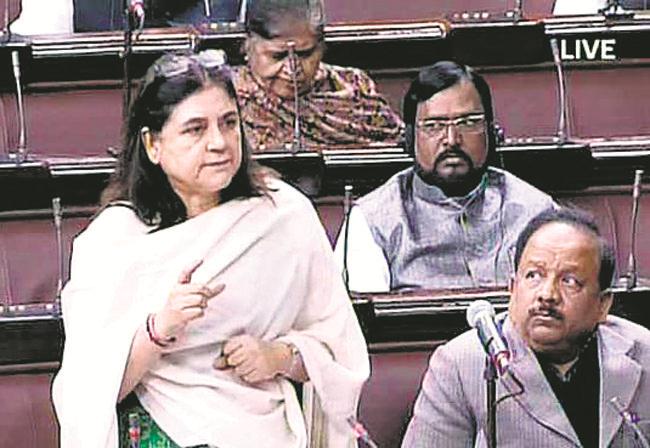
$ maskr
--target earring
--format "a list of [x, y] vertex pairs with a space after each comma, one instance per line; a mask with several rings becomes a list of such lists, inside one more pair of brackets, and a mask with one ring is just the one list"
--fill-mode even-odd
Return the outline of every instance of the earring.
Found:
[[146, 153], [148, 157], [152, 163], [157, 164], [158, 162], [158, 148], [154, 145], [151, 132], [149, 128], [145, 126], [141, 129], [140, 133], [141, 141], [144, 147]]

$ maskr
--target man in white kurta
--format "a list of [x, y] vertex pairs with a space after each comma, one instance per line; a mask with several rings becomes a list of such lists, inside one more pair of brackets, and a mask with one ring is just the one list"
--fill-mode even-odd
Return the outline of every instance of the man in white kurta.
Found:
[[21, 5], [22, 10], [18, 19], [12, 23], [10, 28], [13, 33], [28, 35], [73, 33], [73, 0], [22, 0]]

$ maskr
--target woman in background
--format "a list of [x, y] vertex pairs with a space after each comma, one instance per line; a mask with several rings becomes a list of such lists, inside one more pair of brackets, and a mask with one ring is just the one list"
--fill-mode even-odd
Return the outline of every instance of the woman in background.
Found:
[[337, 146], [358, 146], [376, 143], [395, 145], [401, 141], [403, 124], [397, 113], [392, 110], [384, 98], [377, 93], [374, 82], [361, 70], [330, 65], [322, 62], [324, 47], [324, 7], [321, 0], [248, 0], [245, 18], [247, 36], [244, 46], [247, 65], [236, 69], [235, 83], [241, 106], [246, 133], [254, 152], [289, 148], [293, 142], [295, 114], [293, 75], [298, 87], [301, 143], [307, 150]]
[[61, 430], [62, 447], [193, 446], [306, 448], [307, 444], [305, 421], [291, 381], [311, 383], [328, 419], [328, 447], [345, 447], [353, 440], [345, 421], [354, 415], [361, 386], [369, 374], [366, 346], [355, 315], [332, 258], [330, 245], [310, 201], [251, 162], [231, 79], [221, 52], [210, 50], [197, 55], [163, 56], [148, 70], [131, 109], [126, 126], [125, 144], [116, 172], [103, 196], [107, 205], [74, 243], [71, 278], [64, 290], [62, 302], [66, 339], [62, 364], [53, 386], [53, 398]]

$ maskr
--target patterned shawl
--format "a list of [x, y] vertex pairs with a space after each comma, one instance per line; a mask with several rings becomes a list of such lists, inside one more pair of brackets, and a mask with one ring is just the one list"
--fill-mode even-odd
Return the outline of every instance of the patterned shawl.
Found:
[[[307, 94], [300, 96], [302, 144], [312, 151], [335, 146], [356, 146], [376, 143], [397, 145], [402, 140], [403, 124], [398, 114], [393, 111], [385, 99], [377, 93], [375, 85], [368, 75], [359, 69], [335, 66], [321, 63], [316, 73], [313, 88]], [[247, 66], [236, 67], [234, 80], [241, 107], [245, 131], [255, 153], [286, 148], [292, 142], [294, 121], [294, 106], [293, 101], [281, 98], [265, 90], [256, 80]]]

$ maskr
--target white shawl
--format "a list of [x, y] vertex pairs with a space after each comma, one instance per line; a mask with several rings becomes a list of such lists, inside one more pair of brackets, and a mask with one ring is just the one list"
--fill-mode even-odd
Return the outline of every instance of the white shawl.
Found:
[[62, 365], [53, 385], [53, 398], [61, 429], [61, 443], [63, 447], [92, 446], [112, 448], [118, 447], [115, 405], [133, 336], [149, 312], [159, 311], [182, 270], [197, 259], [205, 260], [193, 277], [193, 283], [226, 284], [226, 289], [211, 301], [204, 317], [190, 323], [184, 335], [145, 376], [136, 391], [141, 402], [165, 432], [181, 445], [208, 443], [224, 448], [253, 446], [278, 447], [303, 447], [307, 445], [304, 422], [292, 386], [282, 378], [255, 386], [248, 385], [228, 371], [214, 371], [211, 366], [226, 339], [245, 332], [265, 340], [281, 339], [293, 343], [299, 349], [311, 382], [328, 421], [328, 445], [334, 448], [344, 447], [353, 440], [344, 420], [355, 413], [361, 386], [370, 373], [366, 345], [340, 277], [322, 225], [308, 200], [286, 184], [274, 181], [272, 197], [229, 202], [174, 227], [150, 234], [129, 208], [117, 207], [106, 209], [74, 243], [70, 282], [66, 286], [62, 299], [66, 341]]

